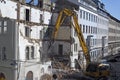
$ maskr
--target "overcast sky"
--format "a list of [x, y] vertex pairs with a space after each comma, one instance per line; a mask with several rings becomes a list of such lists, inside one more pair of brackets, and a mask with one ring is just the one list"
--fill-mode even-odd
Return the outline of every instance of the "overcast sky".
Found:
[[118, 19], [120, 20], [120, 0], [101, 0], [105, 5], [106, 10], [113, 16]]

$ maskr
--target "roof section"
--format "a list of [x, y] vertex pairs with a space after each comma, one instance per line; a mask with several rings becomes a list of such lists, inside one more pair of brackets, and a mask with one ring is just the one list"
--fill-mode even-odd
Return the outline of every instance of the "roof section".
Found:
[[97, 7], [96, 2], [95, 4], [94, 0], [84, 0], [85, 2], [95, 7]]
[[[51, 0], [51, 2], [53, 2], [57, 4], [64, 8], [65, 6], [66, 7], [69, 8], [67, 7], [72, 8], [76, 8], [74, 9], [79, 10], [79, 5], [78, 0]], [[63, 6], [64, 6], [64, 7], [63, 7]]]
[[117, 22], [119, 22], [120, 24], [120, 20], [114, 17], [109, 13], [107, 13], [109, 17]]

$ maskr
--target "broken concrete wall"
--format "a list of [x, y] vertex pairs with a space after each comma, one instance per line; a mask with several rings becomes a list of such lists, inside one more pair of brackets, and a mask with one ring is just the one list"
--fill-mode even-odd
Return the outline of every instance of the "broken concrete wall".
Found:
[[43, 0], [43, 9], [48, 10], [50, 11], [52, 6], [51, 4], [51, 0]]
[[[4, 66], [4, 64], [6, 68], [0, 68], [0, 71], [4, 72], [6, 76], [7, 80], [17, 80], [13, 78], [16, 76], [16, 77], [18, 76], [20, 80], [24, 80], [25, 79], [28, 72], [31, 71], [33, 72], [35, 76], [34, 75], [33, 79], [37, 79], [40, 80], [40, 76], [44, 74], [49, 72], [48, 67], [51, 64], [49, 60], [49, 62], [43, 62], [44, 64], [41, 63], [41, 59], [42, 55], [40, 54], [47, 55], [43, 53], [41, 53], [45, 51], [43, 50], [41, 51], [41, 47], [43, 47], [42, 40], [44, 39], [40, 39], [40, 31], [43, 30], [44, 27], [47, 28], [49, 23], [50, 17], [51, 16], [50, 12], [46, 11], [43, 11], [36, 7], [31, 6], [27, 5], [20, 4], [16, 2], [7, 0], [4, 0], [7, 2], [5, 3], [1, 3], [0, 1], [0, 11], [1, 17], [7, 17], [6, 20], [8, 22], [7, 25], [10, 25], [4, 30], [9, 30], [9, 34], [0, 36], [2, 42], [0, 41], [0, 49], [2, 46], [3, 48], [5, 44], [9, 49], [7, 48], [6, 50], [8, 54], [5, 56], [11, 60], [12, 61], [6, 62], [2, 62], [1, 65]], [[26, 57], [26, 48], [28, 45], [29, 49], [32, 45], [34, 48], [34, 59], [27, 60]], [[30, 29], [30, 36], [28, 37], [25, 36], [26, 32], [25, 27], [31, 28]], [[19, 67], [20, 75], [17, 74], [19, 73], [15, 73], [17, 69], [14, 70], [13, 68], [16, 67], [17, 64]], [[11, 20], [12, 20], [12, 18], [15, 22], [14, 26]], [[43, 22], [41, 25], [41, 20], [43, 20]], [[4, 23], [5, 22], [2, 22], [2, 27]], [[14, 39], [14, 36], [15, 38], [17, 34], [17, 38]], [[15, 33], [15, 31], [18, 31], [18, 33]], [[11, 47], [11, 45], [15, 45], [14, 46]], [[15, 43], [16, 44], [18, 45], [16, 47]], [[34, 67], [36, 70], [33, 70]], [[10, 17], [10, 21], [8, 21], [9, 20]], [[38, 68], [40, 70], [37, 70]], [[17, 28], [18, 30], [15, 29]], [[18, 50], [20, 51], [15, 51]], [[14, 74], [9, 74], [12, 73]], [[5, 24], [6, 25], [6, 21]], [[18, 40], [18, 44], [17, 42]], [[16, 59], [17, 57], [17, 61]], [[10, 69], [9, 67], [10, 65]], [[31, 55], [31, 52], [30, 53]], [[43, 71], [45, 72], [42, 72]]]
[[[70, 20], [66, 19], [66, 21], [70, 21], [69, 22], [65, 22], [65, 20], [64, 21], [60, 26], [60, 28], [58, 30], [57, 38], [55, 39], [62, 40], [70, 40], [71, 31], [70, 24], [71, 23]], [[57, 24], [57, 20], [59, 13], [53, 13], [52, 16], [51, 20], [51, 24], [54, 25], [53, 27], [55, 27], [56, 22]]]
[[[19, 4], [19, 7], [18, 7], [16, 2], [12, 1], [6, 1], [6, 3], [0, 3], [0, 15], [3, 17], [7, 17], [13, 19], [17, 19], [17, 16], [19, 16], [20, 20], [22, 20], [26, 21], [26, 17], [28, 16], [29, 17], [29, 21], [31, 22], [40, 23], [43, 18], [43, 22], [46, 22], [43, 24], [49, 24], [51, 14], [49, 13], [51, 12], [42, 11], [38, 8], [31, 7], [26, 5], [23, 5]], [[25, 10], [28, 10], [29, 14], [25, 12], [27, 11]], [[20, 15], [17, 14], [18, 12], [19, 14]]]
[[[42, 12], [38, 9], [32, 8], [28, 6], [22, 5], [20, 5], [20, 20], [26, 20], [26, 16], [29, 15], [29, 21], [31, 22], [40, 23], [40, 14], [42, 14]], [[26, 14], [26, 10], [30, 11], [29, 12], [29, 14]]]
[[2, 17], [6, 17], [14, 19], [18, 18], [17, 17], [17, 3], [9, 0], [4, 0], [7, 2], [5, 3], [1, 2], [3, 3], [0, 2], [0, 9]]

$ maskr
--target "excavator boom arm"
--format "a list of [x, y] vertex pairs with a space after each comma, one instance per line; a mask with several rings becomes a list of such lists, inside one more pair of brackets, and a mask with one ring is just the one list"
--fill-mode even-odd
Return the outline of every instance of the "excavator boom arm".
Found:
[[89, 55], [87, 46], [85, 42], [84, 37], [81, 30], [80, 26], [79, 26], [77, 18], [75, 14], [73, 16], [74, 24], [75, 26], [74, 27], [77, 33], [80, 44], [80, 45], [82, 48], [84, 56], [85, 56], [87, 66], [91, 61], [90, 60], [90, 55]]
[[[82, 48], [84, 55], [86, 59], [86, 64], [88, 65], [90, 62], [90, 57], [88, 51], [88, 49], [83, 36], [81, 29], [78, 23], [78, 18], [77, 20], [76, 13], [75, 12], [69, 9], [65, 9], [67, 8], [64, 9], [61, 11], [60, 12], [57, 19], [55, 26], [55, 28], [53, 32], [53, 39], [56, 39], [57, 34], [60, 27], [67, 15], [68, 16], [69, 16], [73, 18], [74, 23], [72, 22], [73, 25], [75, 30], [76, 30], [80, 44]], [[66, 16], [63, 16], [64, 13]]]
[[[98, 79], [98, 78], [103, 76], [107, 77], [109, 75], [109, 71], [108, 70], [104, 70], [100, 71], [99, 68], [99, 63], [97, 66], [95, 62], [95, 64], [91, 64], [90, 55], [88, 52], [88, 49], [84, 39], [84, 37], [81, 30], [79, 23], [78, 25], [78, 20], [76, 14], [77, 13], [69, 9], [64, 9], [61, 11], [60, 12], [55, 25], [55, 30], [53, 32], [53, 39], [55, 39], [57, 35], [59, 29], [64, 20], [67, 16], [72, 17], [73, 21], [72, 19], [72, 25], [74, 28], [78, 36], [79, 41], [80, 43], [81, 48], [82, 46], [83, 53], [85, 57], [86, 61], [86, 73], [85, 74], [89, 76], [92, 76]], [[97, 68], [96, 72], [91, 72], [91, 69], [94, 68], [96, 67], [97, 67]], [[102, 73], [102, 74], [99, 73], [103, 72]]]

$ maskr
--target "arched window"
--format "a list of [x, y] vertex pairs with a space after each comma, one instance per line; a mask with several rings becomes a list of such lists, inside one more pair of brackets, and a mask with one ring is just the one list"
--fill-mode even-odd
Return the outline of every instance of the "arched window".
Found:
[[29, 71], [26, 76], [26, 79], [24, 80], [33, 80], [33, 72], [31, 71]]
[[5, 75], [2, 73], [0, 73], [0, 80], [6, 80]]
[[29, 60], [29, 47], [26, 47], [26, 60]]
[[34, 46], [31, 46], [31, 58], [34, 59]]

